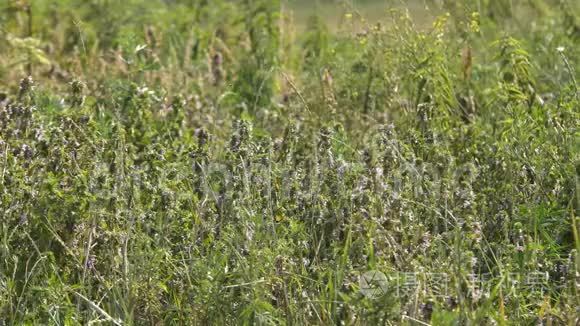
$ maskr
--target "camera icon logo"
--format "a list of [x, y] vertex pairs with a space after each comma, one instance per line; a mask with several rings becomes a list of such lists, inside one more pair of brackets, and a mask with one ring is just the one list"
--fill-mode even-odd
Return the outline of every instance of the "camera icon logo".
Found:
[[361, 293], [366, 297], [372, 299], [376, 299], [381, 297], [387, 293], [388, 287], [388, 280], [385, 274], [379, 271], [367, 271], [360, 275], [359, 282], [359, 288]]

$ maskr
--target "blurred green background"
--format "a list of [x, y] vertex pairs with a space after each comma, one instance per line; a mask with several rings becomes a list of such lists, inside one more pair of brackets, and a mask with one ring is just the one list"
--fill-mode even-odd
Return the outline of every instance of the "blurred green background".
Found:
[[416, 24], [420, 27], [424, 26], [432, 21], [435, 11], [433, 1], [417, 0], [406, 1], [402, 0], [282, 0], [284, 9], [292, 12], [296, 23], [299, 28], [303, 27], [311, 15], [319, 15], [324, 19], [331, 30], [337, 30], [344, 20], [345, 14], [352, 13], [359, 15], [369, 23], [374, 23], [385, 17], [391, 9], [398, 8], [396, 9], [406, 8]]

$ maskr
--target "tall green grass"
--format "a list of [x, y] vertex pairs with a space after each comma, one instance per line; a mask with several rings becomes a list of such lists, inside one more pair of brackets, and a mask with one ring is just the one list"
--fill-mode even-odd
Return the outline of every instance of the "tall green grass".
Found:
[[[523, 324], [576, 325], [578, 321], [579, 229], [578, 216], [578, 45], [580, 28], [578, 5], [572, 1], [425, 1], [434, 20], [427, 27], [402, 8], [383, 12], [377, 24], [347, 5], [337, 28], [328, 25], [321, 12], [299, 27], [279, 1], [142, 1], [1, 1], [0, 22], [0, 325], [153, 324], [196, 324], [494, 325]], [[369, 275], [385, 275], [373, 283]]]

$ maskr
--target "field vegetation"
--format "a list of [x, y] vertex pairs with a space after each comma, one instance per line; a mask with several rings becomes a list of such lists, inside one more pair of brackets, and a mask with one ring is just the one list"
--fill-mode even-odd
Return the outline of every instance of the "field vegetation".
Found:
[[272, 0], [0, 0], [0, 325], [228, 325], [578, 325], [580, 321], [579, 148], [579, 111], [580, 2], [571, 0], [431, 0], [404, 2], [384, 1], [385, 9], [367, 11], [345, 1], [329, 21], [323, 0], [309, 14], [297, 4]]

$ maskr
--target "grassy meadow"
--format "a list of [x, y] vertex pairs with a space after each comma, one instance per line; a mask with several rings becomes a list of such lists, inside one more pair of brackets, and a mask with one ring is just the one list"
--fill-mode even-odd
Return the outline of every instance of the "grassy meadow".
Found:
[[571, 0], [419, 0], [415, 1], [165, 0], [0, 0], [0, 325], [578, 325], [580, 321], [579, 117], [580, 2]]

